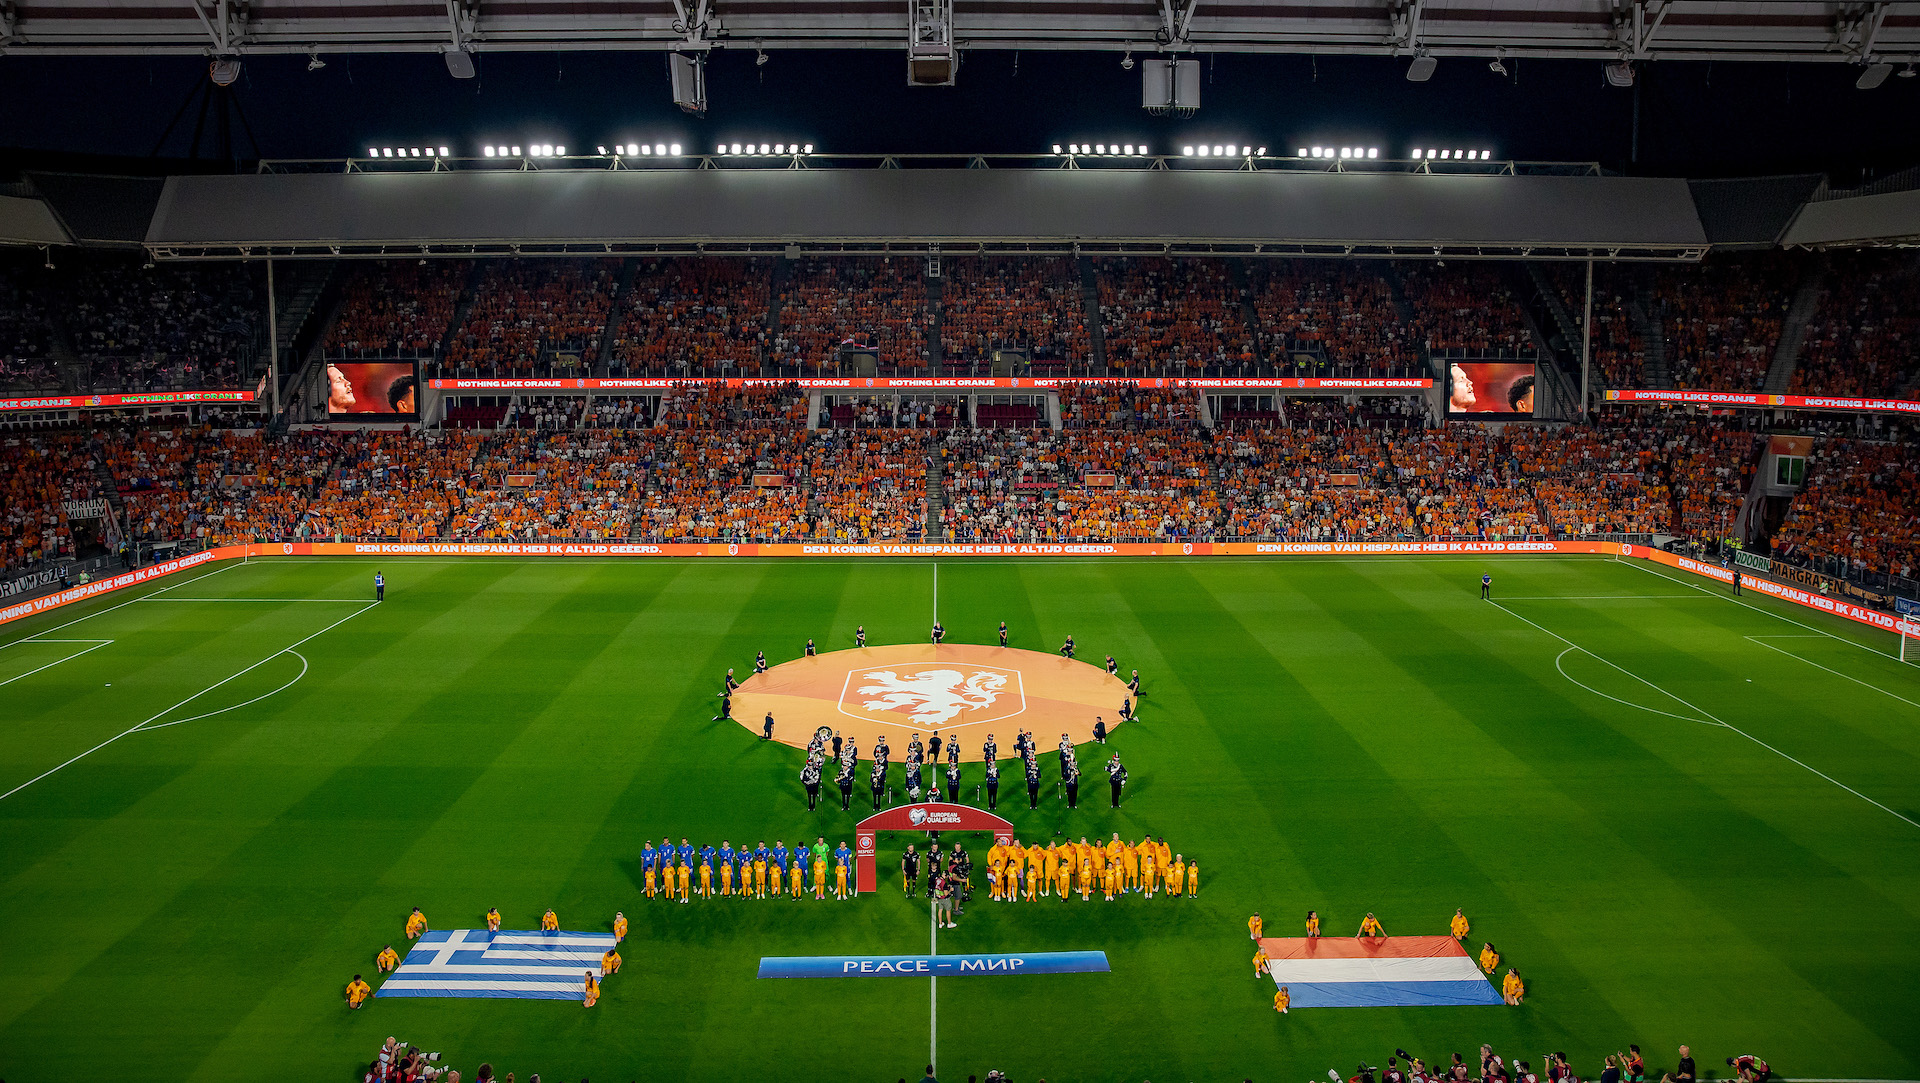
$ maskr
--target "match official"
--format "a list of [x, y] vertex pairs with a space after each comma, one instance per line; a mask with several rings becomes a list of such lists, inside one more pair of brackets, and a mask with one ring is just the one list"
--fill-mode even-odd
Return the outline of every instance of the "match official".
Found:
[[377, 601], [384, 601], [384, 587], [385, 585], [383, 573], [377, 571], [374, 580]]
[[1490, 573], [1483, 573], [1481, 581], [1481, 597], [1485, 600], [1490, 600], [1491, 582], [1491, 577]]

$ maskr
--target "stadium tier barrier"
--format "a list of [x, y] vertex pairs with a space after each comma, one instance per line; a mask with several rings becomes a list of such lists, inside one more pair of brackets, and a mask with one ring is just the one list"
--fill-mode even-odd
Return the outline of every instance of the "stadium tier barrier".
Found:
[[[685, 558], [718, 557], [1069, 557], [1102, 556], [1150, 558], [1155, 557], [1462, 556], [1587, 555], [1641, 560], [1731, 585], [1734, 569], [1636, 544], [1588, 541], [1410, 541], [1406, 542], [1110, 543], [887, 543], [865, 544], [801, 543], [689, 543], [565, 542], [537, 543], [377, 542], [292, 542], [228, 545], [161, 562], [0, 609], [1, 625], [223, 560], [286, 557], [370, 557], [449, 556]], [[1742, 576], [1743, 588], [1899, 635], [1920, 635], [1920, 622], [1907, 622], [1893, 615], [1756, 576]]]

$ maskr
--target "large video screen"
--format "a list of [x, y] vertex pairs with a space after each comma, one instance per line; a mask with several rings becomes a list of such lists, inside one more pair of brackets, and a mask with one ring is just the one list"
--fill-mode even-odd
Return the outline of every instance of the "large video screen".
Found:
[[325, 371], [328, 415], [333, 418], [352, 416], [365, 420], [374, 420], [369, 415], [377, 415], [383, 420], [417, 420], [418, 379], [413, 362], [341, 362], [328, 363]]
[[1510, 417], [1532, 417], [1534, 409], [1535, 364], [1531, 362], [1455, 362], [1449, 368], [1447, 412], [1451, 415], [1470, 416], [1498, 415]]

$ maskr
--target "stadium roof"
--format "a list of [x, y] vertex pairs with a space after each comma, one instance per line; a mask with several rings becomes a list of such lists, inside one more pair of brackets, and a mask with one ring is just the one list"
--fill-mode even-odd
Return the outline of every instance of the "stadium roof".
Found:
[[[925, 0], [951, 12], [954, 39], [960, 48], [1174, 50], [1383, 55], [1566, 57], [1612, 60], [1693, 59], [1903, 63], [1920, 59], [1920, 6], [1912, 3], [1682, 0], [1337, 0], [1322, 2], [1171, 0]], [[428, 52], [440, 51], [698, 49], [721, 47], [906, 49], [910, 3], [902, 0], [351, 0], [11, 0], [0, 9], [8, 52], [241, 54], [325, 50]]]

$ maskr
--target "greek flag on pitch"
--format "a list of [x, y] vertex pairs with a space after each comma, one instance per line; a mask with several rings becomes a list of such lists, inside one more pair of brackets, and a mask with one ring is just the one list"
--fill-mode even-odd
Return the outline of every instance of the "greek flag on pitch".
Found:
[[401, 965], [377, 990], [376, 997], [458, 997], [584, 1000], [584, 976], [589, 971], [602, 978], [601, 955], [617, 942], [611, 933], [463, 930], [428, 931], [414, 944]]

